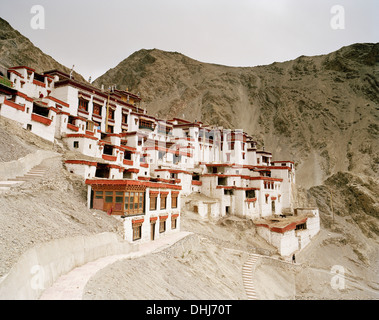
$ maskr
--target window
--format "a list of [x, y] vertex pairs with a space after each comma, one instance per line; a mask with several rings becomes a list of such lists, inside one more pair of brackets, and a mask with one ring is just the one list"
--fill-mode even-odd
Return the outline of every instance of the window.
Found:
[[75, 148], [79, 148], [79, 141], [74, 141], [73, 144], [74, 149]]
[[100, 116], [101, 116], [101, 114], [102, 106], [98, 104], [94, 103], [93, 104], [93, 114]]
[[127, 124], [128, 120], [128, 114], [124, 114], [123, 112], [122, 117], [122, 122], [123, 124]]
[[113, 109], [109, 108], [108, 115], [108, 120], [114, 120], [114, 116], [115, 112]]
[[135, 224], [137, 225], [133, 225], [133, 241], [135, 241], [141, 239], [142, 229], [142, 224]]
[[32, 125], [31, 124], [27, 124], [26, 130], [27, 129], [29, 131], [33, 130], [32, 129]]
[[107, 128], [106, 132], [109, 133], [113, 133], [114, 131], [114, 126], [110, 125], [108, 125]]
[[115, 201], [117, 203], [123, 203], [123, 197], [124, 193], [122, 192], [116, 192], [116, 196]]
[[[102, 205], [102, 201], [112, 207], [114, 211], [118, 212], [118, 214], [131, 215], [144, 214], [144, 192], [122, 191], [96, 191], [94, 195], [94, 203], [98, 203]], [[102, 207], [98, 209], [103, 209]]]
[[177, 227], [177, 219], [176, 218], [172, 218], [171, 223], [171, 227], [172, 229], [176, 229]]
[[166, 220], [161, 220], [159, 223], [159, 232], [162, 233], [166, 231]]
[[114, 146], [105, 144], [104, 147], [103, 154], [109, 155], [113, 155], [113, 147]]
[[234, 190], [230, 189], [224, 189], [224, 195], [234, 195]]
[[91, 121], [87, 121], [86, 124], [86, 130], [89, 131], [93, 131], [94, 127], [94, 123]]
[[150, 210], [156, 210], [157, 208], [157, 195], [150, 194]]
[[161, 198], [160, 207], [161, 211], [163, 209], [166, 209], [166, 205], [167, 195], [165, 194], [161, 194]]
[[153, 123], [153, 122], [140, 119], [139, 124], [139, 128], [141, 129], [143, 128], [147, 129], [154, 130]]
[[294, 230], [305, 230], [306, 228], [306, 223], [302, 223], [304, 224], [300, 224], [296, 225], [296, 229]]
[[255, 198], [255, 190], [246, 190], [245, 193], [246, 198]]
[[176, 194], [172, 195], [171, 200], [171, 208], [177, 208], [177, 202], [178, 196], [179, 195]]
[[78, 106], [79, 110], [81, 110], [88, 111], [88, 105], [89, 101], [81, 98], [79, 98]]
[[105, 202], [108, 203], [113, 203], [113, 193], [112, 191], [110, 192], [105, 192]]

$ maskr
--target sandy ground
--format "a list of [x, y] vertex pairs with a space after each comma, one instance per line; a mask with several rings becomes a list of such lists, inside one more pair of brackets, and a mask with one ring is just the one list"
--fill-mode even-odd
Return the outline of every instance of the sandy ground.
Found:
[[[368, 255], [369, 259], [365, 261], [360, 260], [361, 256], [348, 245], [340, 233], [323, 230], [317, 235], [313, 242], [297, 255], [297, 260], [295, 265], [275, 254], [273, 249], [255, 233], [249, 221], [235, 217], [218, 222], [201, 221], [195, 213], [183, 209], [182, 218], [186, 229], [195, 233], [191, 236], [186, 238], [165, 251], [138, 259], [119, 261], [100, 271], [86, 284], [83, 299], [150, 299], [154, 300], [167, 299], [247, 299], [242, 284], [242, 267], [251, 252], [267, 253], [267, 258], [261, 258], [253, 274], [255, 286], [260, 299], [314, 299], [379, 299], [378, 262], [378, 251], [374, 244]], [[342, 267], [344, 272], [343, 283], [332, 270], [333, 266]]]
[[156, 253], [137, 259], [119, 261], [100, 271], [87, 283], [83, 299], [120, 299], [125, 300], [144, 299], [151, 300], [174, 299], [229, 299], [246, 299], [240, 272], [243, 264], [248, 256], [246, 252], [231, 250], [219, 246], [205, 238], [197, 235], [190, 235], [162, 252]]
[[[268, 258], [260, 260], [260, 264], [255, 271], [255, 283], [257, 290], [260, 294], [261, 299], [296, 299], [300, 300], [307, 299], [343, 299], [347, 300], [358, 299], [379, 299], [378, 256], [379, 250], [372, 250], [371, 257], [372, 264], [363, 263], [348, 245], [340, 242], [341, 238], [340, 234], [322, 230], [309, 246], [296, 255], [296, 261], [299, 265], [294, 266], [289, 263], [282, 263]], [[340, 273], [341, 277], [337, 277]]]

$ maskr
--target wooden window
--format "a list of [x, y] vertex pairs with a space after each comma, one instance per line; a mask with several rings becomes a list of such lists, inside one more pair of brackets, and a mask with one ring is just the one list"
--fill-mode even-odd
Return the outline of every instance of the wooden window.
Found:
[[159, 223], [159, 232], [162, 233], [166, 231], [166, 220], [161, 220]]
[[141, 239], [142, 231], [142, 225], [140, 224], [135, 224], [137, 225], [133, 225], [133, 241], [135, 241]]
[[175, 194], [171, 196], [171, 208], [177, 208], [177, 202], [178, 196], [179, 195]]
[[104, 198], [103, 191], [95, 191], [93, 202], [93, 208], [96, 209], [103, 210], [104, 200]]
[[163, 194], [161, 194], [161, 198], [160, 207], [161, 211], [162, 209], [166, 209], [167, 203], [166, 205], [167, 195]]
[[177, 227], [177, 218], [172, 218], [171, 223], [171, 229], [176, 229]]
[[113, 203], [113, 192], [107, 192], [109, 191], [105, 192], [105, 202], [108, 203]]
[[103, 199], [103, 191], [96, 191], [95, 194], [95, 199]]
[[101, 114], [102, 106], [98, 104], [94, 103], [93, 104], [93, 114], [100, 116], [101, 116]]
[[113, 109], [109, 108], [108, 115], [108, 120], [114, 120], [114, 116], [115, 112]]
[[156, 210], [157, 208], [157, 195], [151, 194], [150, 195], [150, 210]]
[[107, 128], [106, 132], [109, 133], [113, 133], [114, 131], [114, 126], [110, 125], [108, 125]]
[[125, 198], [124, 206], [124, 210], [127, 211], [129, 210], [129, 192], [125, 192], [124, 196]]
[[144, 201], [143, 193], [140, 192], [139, 195], [139, 211], [142, 210], [143, 210], [143, 199]]
[[89, 111], [88, 110], [88, 105], [89, 101], [81, 98], [79, 98], [79, 102], [78, 104], [79, 110]]
[[144, 192], [135, 192], [131, 191], [129, 192], [125, 192], [124, 197], [124, 210], [127, 215], [141, 214], [144, 213]]
[[103, 210], [103, 203], [107, 204], [106, 207], [112, 207], [114, 211], [118, 212], [118, 214], [133, 215], [144, 214], [144, 192], [125, 191], [96, 191], [94, 195], [94, 208], [96, 203], [96, 209], [100, 209]]
[[124, 114], [123, 112], [122, 117], [122, 122], [123, 124], [127, 124], [128, 120], [128, 114]]
[[94, 127], [94, 123], [91, 121], [87, 121], [86, 124], [86, 130], [91, 131], [93, 131]]
[[139, 122], [139, 127], [140, 129], [143, 128], [154, 130], [153, 123], [153, 122], [140, 119]]

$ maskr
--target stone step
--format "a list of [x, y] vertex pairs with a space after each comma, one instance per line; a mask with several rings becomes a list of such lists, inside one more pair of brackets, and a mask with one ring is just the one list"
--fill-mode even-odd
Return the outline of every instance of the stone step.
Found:
[[10, 187], [21, 184], [19, 181], [10, 181], [6, 180], [8, 181], [0, 181], [0, 187]]

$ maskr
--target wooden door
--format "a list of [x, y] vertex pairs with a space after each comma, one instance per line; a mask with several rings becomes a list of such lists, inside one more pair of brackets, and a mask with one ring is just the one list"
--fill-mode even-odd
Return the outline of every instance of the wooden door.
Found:
[[151, 240], [154, 240], [155, 238], [155, 227], [156, 223], [151, 223]]

